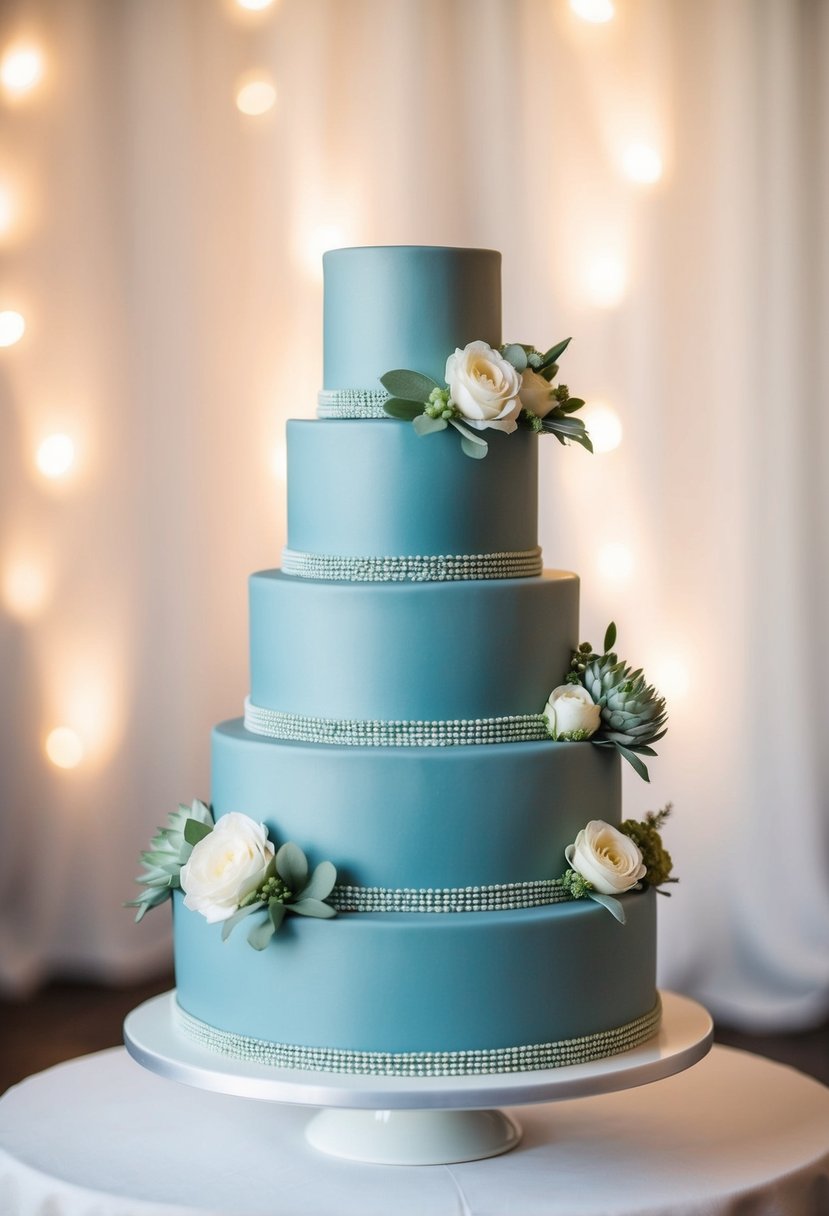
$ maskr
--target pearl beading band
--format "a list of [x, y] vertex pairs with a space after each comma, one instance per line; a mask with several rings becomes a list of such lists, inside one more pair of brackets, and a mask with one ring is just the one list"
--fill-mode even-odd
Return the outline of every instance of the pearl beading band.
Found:
[[380, 912], [443, 913], [513, 910], [547, 905], [571, 900], [572, 896], [561, 884], [560, 879], [544, 879], [515, 883], [494, 884], [462, 888], [399, 889], [338, 884], [326, 900], [341, 913]]
[[208, 1050], [235, 1059], [279, 1068], [378, 1076], [423, 1077], [477, 1075], [533, 1071], [590, 1062], [631, 1049], [648, 1040], [658, 1030], [662, 1003], [658, 1000], [649, 1013], [619, 1027], [588, 1035], [545, 1043], [493, 1049], [475, 1049], [440, 1052], [407, 1052], [395, 1053], [290, 1045], [258, 1039], [215, 1028], [197, 1019], [177, 1005], [179, 1027], [187, 1037]]
[[282, 573], [302, 578], [335, 581], [375, 582], [406, 581], [417, 582], [522, 578], [540, 575], [542, 571], [541, 549], [537, 547], [531, 550], [499, 552], [489, 554], [374, 557], [337, 556], [312, 553], [285, 548], [282, 554]]
[[323, 718], [279, 711], [255, 706], [246, 698], [245, 703], [244, 726], [249, 732], [289, 741], [350, 746], [377, 747], [435, 747], [538, 741], [550, 738], [543, 715], [534, 714], [470, 720], [422, 721], [344, 720]]
[[336, 390], [321, 390], [318, 394], [317, 417], [321, 419], [359, 419], [372, 418], [387, 419], [391, 417], [383, 409], [383, 403], [389, 399], [389, 394], [383, 389], [376, 390], [360, 389], [340, 389]]

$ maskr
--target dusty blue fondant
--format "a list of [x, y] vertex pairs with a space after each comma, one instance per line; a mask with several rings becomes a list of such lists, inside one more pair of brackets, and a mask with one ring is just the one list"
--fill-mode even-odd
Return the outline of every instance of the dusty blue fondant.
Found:
[[288, 547], [313, 553], [366, 557], [466, 554], [525, 551], [537, 546], [537, 436], [525, 429], [508, 436], [492, 430], [484, 433], [490, 448], [485, 460], [473, 460], [462, 453], [459, 436], [452, 430], [419, 438], [409, 423], [390, 425], [378, 420], [344, 421], [289, 421], [287, 431], [288, 471]]
[[247, 733], [238, 719], [219, 725], [212, 734], [212, 802], [215, 816], [238, 810], [267, 824], [271, 837], [281, 843], [292, 839], [317, 860], [330, 859], [337, 865], [341, 881], [365, 886], [426, 888], [460, 887], [558, 877], [566, 868], [564, 850], [591, 817], [618, 824], [621, 817], [620, 762], [616, 753], [584, 743], [530, 743], [440, 748], [346, 748], [276, 741]]
[[627, 923], [623, 926], [592, 900], [517, 911], [425, 914], [341, 914], [329, 922], [290, 917], [262, 954], [247, 944], [244, 923], [223, 944], [220, 925], [209, 925], [200, 914], [185, 910], [176, 892], [174, 919], [178, 1000], [186, 1012], [220, 1029], [275, 1042], [374, 1051], [435, 1051], [501, 1047], [565, 1039], [618, 1026], [650, 1012], [655, 1002], [655, 899], [653, 891], [624, 896]]
[[479, 338], [494, 347], [501, 343], [500, 253], [488, 250], [418, 246], [380, 246], [334, 250], [324, 254], [324, 388], [380, 388], [379, 377], [391, 369], [419, 370], [443, 385], [446, 359], [457, 348]]
[[562, 571], [525, 579], [413, 584], [334, 583], [293, 578], [273, 570], [252, 575], [250, 584], [251, 702], [262, 708], [335, 719], [434, 720], [469, 719], [541, 713], [551, 690], [562, 682], [578, 639], [578, 578]]

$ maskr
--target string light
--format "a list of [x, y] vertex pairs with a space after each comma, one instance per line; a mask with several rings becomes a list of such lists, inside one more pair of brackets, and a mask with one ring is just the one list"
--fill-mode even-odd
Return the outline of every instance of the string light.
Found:
[[237, 108], [245, 115], [255, 117], [266, 113], [274, 106], [276, 99], [276, 89], [271, 79], [262, 73], [248, 74], [237, 83], [236, 102]]
[[613, 0], [570, 0], [570, 8], [576, 16], [585, 21], [594, 24], [602, 24], [610, 21], [615, 16], [615, 8]]
[[597, 564], [599, 572], [608, 581], [616, 583], [623, 583], [629, 581], [634, 569], [634, 560], [630, 549], [625, 545], [619, 542], [611, 542], [604, 545], [599, 551], [597, 558]]
[[36, 456], [37, 467], [43, 475], [51, 479], [56, 479], [64, 476], [73, 466], [75, 459], [75, 447], [71, 438], [64, 434], [53, 434], [44, 439], [38, 448]]
[[598, 454], [607, 453], [619, 447], [623, 437], [623, 427], [617, 412], [611, 407], [603, 403], [595, 402], [587, 405], [581, 412], [581, 416], [585, 423], [593, 445], [594, 453]]
[[83, 743], [77, 732], [66, 726], [60, 726], [53, 729], [47, 737], [45, 744], [46, 755], [52, 764], [59, 768], [70, 769], [77, 767], [82, 761], [85, 751]]
[[43, 60], [39, 50], [31, 45], [8, 50], [0, 62], [0, 83], [6, 92], [13, 97], [20, 97], [34, 88], [40, 83], [43, 73]]
[[612, 254], [596, 255], [587, 265], [585, 273], [585, 286], [589, 301], [597, 307], [612, 308], [619, 304], [624, 296], [626, 288], [626, 273], [624, 264], [618, 256]]
[[625, 150], [622, 157], [622, 169], [626, 176], [635, 183], [645, 185], [651, 185], [660, 180], [663, 172], [662, 158], [656, 148], [645, 143], [637, 142], [629, 145]]
[[8, 347], [18, 342], [25, 332], [25, 321], [22, 315], [15, 311], [0, 311], [0, 347]]
[[4, 568], [2, 583], [2, 597], [4, 606], [10, 615], [22, 620], [29, 620], [37, 616], [44, 607], [50, 593], [50, 582], [44, 565], [33, 558], [19, 558], [9, 562]]

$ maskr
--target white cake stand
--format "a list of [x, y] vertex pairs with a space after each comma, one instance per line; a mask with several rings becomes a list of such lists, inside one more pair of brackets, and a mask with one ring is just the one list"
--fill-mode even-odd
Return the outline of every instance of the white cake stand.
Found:
[[408, 1078], [380, 1077], [286, 1069], [219, 1056], [184, 1037], [177, 1024], [175, 991], [150, 999], [127, 1016], [124, 1026], [125, 1048], [138, 1063], [161, 1076], [199, 1088], [259, 1100], [324, 1108], [307, 1125], [305, 1136], [316, 1149], [334, 1156], [369, 1163], [418, 1165], [455, 1163], [499, 1155], [515, 1147], [521, 1139], [521, 1125], [497, 1107], [537, 1103], [595, 1095], [631, 1088], [671, 1076], [695, 1064], [709, 1052], [713, 1039], [713, 1023], [707, 1011], [693, 1000], [671, 993], [662, 993], [663, 1010], [660, 1031], [641, 1046], [595, 1062], [539, 1071], [481, 1076]]

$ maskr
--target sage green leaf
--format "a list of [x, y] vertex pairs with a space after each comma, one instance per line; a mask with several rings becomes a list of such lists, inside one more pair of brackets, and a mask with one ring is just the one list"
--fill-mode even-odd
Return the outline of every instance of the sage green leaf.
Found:
[[572, 339], [568, 337], [555, 345], [545, 352], [542, 358], [542, 368], [557, 362], [560, 357], [568, 347]]
[[271, 923], [273, 927], [273, 932], [277, 931], [281, 925], [286, 913], [286, 906], [281, 900], [271, 899], [268, 905], [268, 911]]
[[301, 891], [308, 878], [308, 864], [306, 856], [300, 847], [295, 842], [285, 842], [277, 852], [275, 860], [277, 872], [291, 891], [295, 893]]
[[605, 654], [612, 650], [616, 641], [617, 635], [617, 630], [615, 622], [611, 622], [608, 626], [605, 634], [603, 648]]
[[555, 379], [559, 369], [557, 362], [548, 366], [539, 368], [537, 373], [550, 383]]
[[193, 819], [188, 818], [184, 827], [184, 840], [193, 847], [213, 830], [211, 826]]
[[250, 945], [255, 949], [260, 951], [266, 948], [272, 938], [275, 931], [275, 927], [269, 915], [268, 917], [259, 924], [253, 927], [250, 931], [247, 939]]
[[629, 762], [636, 772], [644, 781], [649, 782], [649, 775], [647, 767], [631, 749], [620, 744], [616, 743], [617, 751]]
[[412, 422], [413, 427], [418, 436], [423, 436], [446, 429], [447, 425], [447, 420], [440, 418], [433, 418], [424, 413], [420, 413]]
[[522, 373], [527, 367], [528, 363], [527, 356], [527, 352], [523, 346], [518, 344], [509, 344], [502, 349], [502, 355], [514, 368], [517, 372]]
[[314, 870], [309, 881], [300, 894], [301, 899], [310, 898], [324, 900], [329, 896], [336, 882], [337, 874], [335, 866], [329, 861], [323, 861], [318, 864]]
[[392, 397], [399, 398], [410, 401], [427, 402], [432, 391], [440, 386], [430, 377], [414, 371], [402, 369], [398, 369], [387, 372], [380, 377], [380, 381]]
[[331, 918], [336, 915], [336, 911], [332, 906], [317, 899], [310, 899], [303, 898], [290, 905], [290, 911], [298, 914], [316, 918]]
[[586, 404], [584, 399], [570, 397], [564, 402], [560, 406], [564, 413], [569, 414], [575, 412], [580, 409]]
[[488, 454], [488, 444], [484, 439], [457, 421], [452, 419], [451, 424], [462, 436], [461, 444], [463, 452], [468, 456], [477, 459], [483, 459]]
[[388, 399], [383, 403], [383, 407], [386, 413], [392, 417], [407, 421], [411, 421], [423, 413], [425, 403], [405, 400], [393, 397]]
[[591, 890], [587, 892], [588, 897], [607, 909], [621, 924], [626, 924], [626, 915], [623, 907], [619, 900], [611, 896], [596, 892]]
[[252, 913], [258, 911], [265, 906], [262, 900], [242, 908], [238, 909], [232, 916], [223, 922], [222, 926], [221, 937], [222, 941], [226, 941], [233, 930], [242, 920]]

